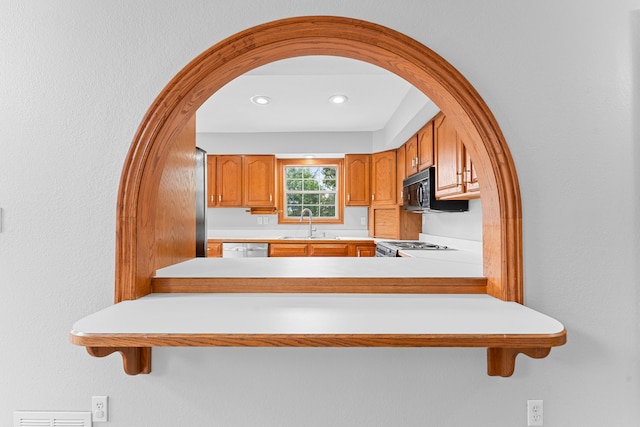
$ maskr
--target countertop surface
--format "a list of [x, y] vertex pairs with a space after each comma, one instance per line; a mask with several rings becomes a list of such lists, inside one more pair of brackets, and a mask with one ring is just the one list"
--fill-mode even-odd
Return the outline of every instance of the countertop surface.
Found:
[[379, 277], [483, 277], [483, 267], [478, 255], [465, 251], [416, 251], [416, 257], [285, 257], [271, 258], [267, 257], [257, 258], [197, 258], [160, 269], [156, 273], [156, 277], [194, 278], [199, 277], [217, 277], [226, 278], [243, 277], [260, 278], [283, 277], [291, 278], [302, 277], [325, 277], [329, 278], [344, 277], [348, 278]]
[[563, 332], [564, 326], [555, 319], [516, 303], [502, 301], [486, 295], [347, 294], [153, 294], [131, 301], [125, 301], [85, 317], [74, 324], [72, 334], [76, 336], [88, 336], [94, 334], [435, 334], [557, 334]]

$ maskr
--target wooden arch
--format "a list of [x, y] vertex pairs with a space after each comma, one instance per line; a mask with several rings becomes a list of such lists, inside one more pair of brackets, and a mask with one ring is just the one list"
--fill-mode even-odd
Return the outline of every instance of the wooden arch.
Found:
[[422, 44], [398, 32], [376, 24], [350, 18], [318, 16], [289, 18], [256, 26], [223, 40], [197, 57], [178, 73], [161, 92], [146, 114], [135, 136], [124, 166], [118, 196], [116, 266], [116, 302], [138, 298], [151, 292], [150, 279], [154, 273], [156, 202], [158, 188], [169, 148], [177, 136], [203, 103], [220, 88], [235, 78], [259, 66], [286, 58], [310, 55], [334, 55], [365, 61], [388, 70], [407, 80], [435, 102], [461, 133], [472, 156], [482, 188], [483, 247], [484, 273], [488, 280], [488, 293], [503, 300], [522, 302], [522, 248], [520, 192], [515, 168], [506, 142], [492, 113], [473, 87], [451, 64]]

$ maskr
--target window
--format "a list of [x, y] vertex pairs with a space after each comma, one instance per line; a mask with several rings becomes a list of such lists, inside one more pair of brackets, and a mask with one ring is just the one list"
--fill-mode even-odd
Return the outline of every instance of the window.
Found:
[[279, 187], [281, 196], [279, 214], [279, 223], [299, 222], [303, 209], [310, 209], [314, 222], [323, 223], [343, 223], [342, 173], [343, 165], [343, 159], [279, 159]]

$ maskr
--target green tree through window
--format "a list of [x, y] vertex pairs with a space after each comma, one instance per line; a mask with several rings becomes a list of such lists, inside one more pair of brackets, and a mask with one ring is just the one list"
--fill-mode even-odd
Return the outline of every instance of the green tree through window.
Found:
[[309, 208], [315, 218], [337, 218], [337, 207], [338, 169], [334, 166], [285, 166], [284, 199], [285, 203], [284, 210], [287, 218], [300, 217], [303, 209]]

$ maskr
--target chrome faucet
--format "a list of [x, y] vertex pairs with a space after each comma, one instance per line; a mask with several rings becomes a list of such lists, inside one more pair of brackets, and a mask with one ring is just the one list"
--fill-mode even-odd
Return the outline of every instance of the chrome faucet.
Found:
[[311, 238], [313, 235], [312, 218], [312, 213], [310, 209], [306, 208], [304, 208], [301, 213], [300, 220], [302, 223], [305, 212], [306, 213], [308, 213], [309, 221], [309, 233], [307, 237], [307, 238]]

